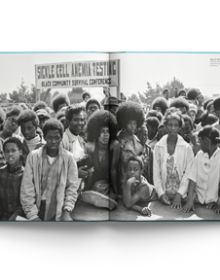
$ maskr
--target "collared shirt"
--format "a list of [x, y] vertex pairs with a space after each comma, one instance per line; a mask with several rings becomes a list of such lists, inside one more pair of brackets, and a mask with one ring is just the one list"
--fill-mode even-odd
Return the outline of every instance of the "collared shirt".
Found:
[[[172, 156], [170, 156], [167, 149], [167, 139], [168, 135], [164, 135], [161, 139], [155, 146], [154, 150], [153, 167], [153, 171], [154, 185], [156, 190], [159, 197], [165, 193], [166, 193], [167, 185], [166, 186], [167, 180], [167, 176], [170, 174], [167, 174], [167, 160], [171, 157], [173, 157], [172, 161], [174, 161], [172, 165], [174, 170], [176, 183], [179, 180], [179, 186], [178, 193], [185, 197], [187, 192], [188, 184], [187, 174], [190, 169], [194, 156], [191, 146], [179, 135], [177, 141], [176, 146], [174, 152]], [[178, 173], [178, 179], [176, 174]]]
[[66, 150], [70, 151], [73, 155], [74, 160], [77, 162], [83, 158], [85, 157], [85, 152], [84, 141], [82, 137], [78, 135], [77, 136], [70, 132], [69, 128], [67, 128], [64, 134], [63, 141], [62, 139], [63, 146]]
[[57, 207], [56, 198], [56, 193], [60, 174], [61, 166], [60, 166], [62, 161], [59, 155], [52, 160], [54, 161], [50, 163], [50, 161], [48, 157], [48, 155], [46, 155], [46, 151], [44, 148], [42, 155], [42, 168], [41, 189], [42, 195], [41, 200], [44, 200], [46, 203], [45, 207], [44, 220], [50, 220], [55, 218], [56, 212], [56, 205]]
[[220, 180], [220, 150], [218, 147], [210, 159], [208, 155], [208, 154], [200, 150], [195, 157], [191, 168], [188, 177], [190, 179], [196, 183], [196, 191], [199, 202], [203, 204], [204, 203], [206, 204], [212, 202], [216, 202], [218, 198], [218, 192]]

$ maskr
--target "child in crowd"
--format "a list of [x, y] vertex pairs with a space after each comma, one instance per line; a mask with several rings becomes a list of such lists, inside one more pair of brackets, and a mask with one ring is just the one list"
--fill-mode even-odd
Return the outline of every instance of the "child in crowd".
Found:
[[6, 139], [3, 145], [4, 155], [5, 155], [6, 165], [0, 168], [0, 220], [5, 221], [9, 220], [12, 221], [16, 220], [16, 216], [24, 216], [21, 206], [20, 201], [20, 188], [23, 172], [22, 160], [23, 152], [23, 146], [20, 140], [16, 137], [11, 137]]
[[77, 198], [78, 185], [77, 184], [78, 174], [76, 162], [75, 162], [71, 153], [62, 148], [61, 143], [63, 132], [63, 126], [57, 119], [50, 119], [45, 124], [43, 128], [43, 132], [46, 143], [43, 147], [33, 151], [28, 155], [21, 186], [21, 203], [26, 216], [28, 220], [39, 221], [54, 221], [72, 221], [72, 214]]
[[21, 112], [21, 111], [20, 107], [16, 106], [15, 106], [6, 113], [6, 117], [3, 125], [3, 129], [1, 133], [0, 132], [0, 137], [4, 140], [9, 137], [14, 136], [15, 136], [19, 137], [20, 135], [19, 127], [18, 122], [18, 118]]
[[15, 136], [21, 140], [22, 138], [20, 135], [20, 129], [18, 123], [18, 117], [21, 111], [20, 107], [16, 106], [12, 107], [14, 108], [9, 109], [5, 116], [5, 114], [2, 109], [1, 115], [2, 131], [1, 129], [0, 136], [0, 167], [5, 165], [6, 163], [4, 156], [3, 148], [3, 144], [4, 140], [8, 138], [8, 137]]
[[155, 145], [154, 152], [153, 172], [154, 180], [154, 185], [157, 192], [158, 196], [162, 203], [169, 205], [173, 208], [180, 209], [182, 204], [182, 199], [186, 196], [188, 184], [187, 177], [187, 172], [189, 171], [194, 155], [191, 146], [178, 134], [183, 125], [183, 121], [182, 116], [179, 110], [174, 108], [170, 108], [165, 115], [164, 124], [168, 132], [168, 134], [162, 137], [160, 141]]
[[32, 151], [42, 146], [45, 142], [41, 134], [39, 133], [38, 128], [39, 124], [39, 120], [36, 113], [33, 111], [29, 109], [22, 111], [18, 119], [18, 124], [20, 125], [22, 134], [24, 138], [23, 140], [24, 150], [24, 161], [25, 161], [28, 154]]
[[141, 159], [137, 157], [130, 157], [127, 162], [126, 174], [126, 178], [123, 185], [122, 190], [122, 199], [124, 204], [126, 208], [131, 209], [138, 212], [143, 215], [147, 216], [151, 216], [151, 211], [148, 207], [149, 202], [153, 199], [155, 199], [155, 191], [153, 185], [149, 184], [147, 180], [142, 176], [143, 170], [143, 163]]
[[220, 185], [220, 150], [218, 146], [220, 133], [217, 129], [211, 126], [205, 126], [198, 134], [201, 150], [197, 154], [193, 161], [193, 163], [188, 174], [189, 184], [189, 188], [187, 198], [187, 202], [183, 208], [183, 212], [188, 212], [194, 209], [194, 204], [199, 203], [205, 206], [210, 209], [215, 208], [216, 213], [220, 214], [219, 183]]

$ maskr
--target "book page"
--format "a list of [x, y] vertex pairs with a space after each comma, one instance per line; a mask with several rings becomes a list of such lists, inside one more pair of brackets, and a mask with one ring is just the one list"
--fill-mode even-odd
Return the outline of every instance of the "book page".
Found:
[[[220, 220], [218, 207], [219, 171], [219, 154], [218, 140], [213, 140], [212, 144], [204, 141], [205, 137], [219, 137], [220, 83], [219, 79], [220, 71], [220, 53], [172, 52], [123, 52], [110, 54], [110, 60], [118, 60], [120, 65], [120, 90], [111, 90], [117, 98], [123, 99], [117, 111], [118, 135], [117, 140], [120, 146], [117, 172], [119, 197], [117, 208], [110, 212], [110, 221], [127, 221], [214, 220]], [[216, 158], [212, 161], [208, 159], [208, 153], [211, 159], [213, 152]], [[196, 187], [189, 183], [190, 179], [196, 181]], [[206, 148], [211, 144], [212, 148]]]
[[[111, 70], [109, 64], [109, 54], [98, 52], [38, 52], [34, 53], [0, 53], [0, 70], [2, 74], [0, 78], [1, 90], [0, 102], [2, 123], [7, 116], [1, 130], [0, 152], [1, 156], [0, 185], [0, 198], [2, 209], [0, 220], [8, 220], [14, 215], [7, 197], [7, 192], [13, 201], [20, 201], [24, 212], [23, 215], [18, 216], [13, 220], [42, 221], [109, 221], [109, 201], [108, 197], [109, 189], [109, 184], [106, 178], [109, 169], [107, 153], [102, 155], [103, 166], [102, 173], [97, 169], [100, 165], [94, 164], [97, 154], [96, 144], [100, 133], [100, 128], [91, 123], [89, 134], [86, 129], [90, 115], [96, 110], [100, 110], [109, 90], [109, 79]], [[22, 158], [17, 156], [15, 162], [11, 162], [8, 155], [12, 146], [20, 150], [22, 146]], [[10, 139], [5, 153], [3, 149], [3, 144], [10, 135], [19, 140]], [[12, 168], [15, 181], [8, 185], [7, 180], [12, 174], [8, 171]], [[15, 183], [21, 192], [13, 192], [12, 198], [11, 191], [14, 187]], [[87, 100], [93, 100], [90, 104]], [[16, 164], [16, 168], [10, 166]]]

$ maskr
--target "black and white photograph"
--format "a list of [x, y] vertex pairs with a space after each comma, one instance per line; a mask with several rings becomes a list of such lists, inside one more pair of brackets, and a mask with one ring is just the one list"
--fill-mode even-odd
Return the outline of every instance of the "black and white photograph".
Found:
[[0, 58], [0, 220], [29, 222], [54, 221], [72, 222], [77, 221], [183, 221], [220, 220], [220, 79], [220, 53], [204, 52], [63, 52], [13, 52], [5, 53], [1, 52]]

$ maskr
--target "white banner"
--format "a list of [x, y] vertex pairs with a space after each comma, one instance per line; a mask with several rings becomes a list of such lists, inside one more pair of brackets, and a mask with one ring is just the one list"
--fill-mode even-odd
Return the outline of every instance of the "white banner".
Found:
[[108, 61], [92, 61], [76, 62], [58, 63], [35, 65], [35, 70], [36, 86], [38, 89], [59, 88], [85, 87], [117, 87], [119, 84], [119, 60], [110, 60]]

